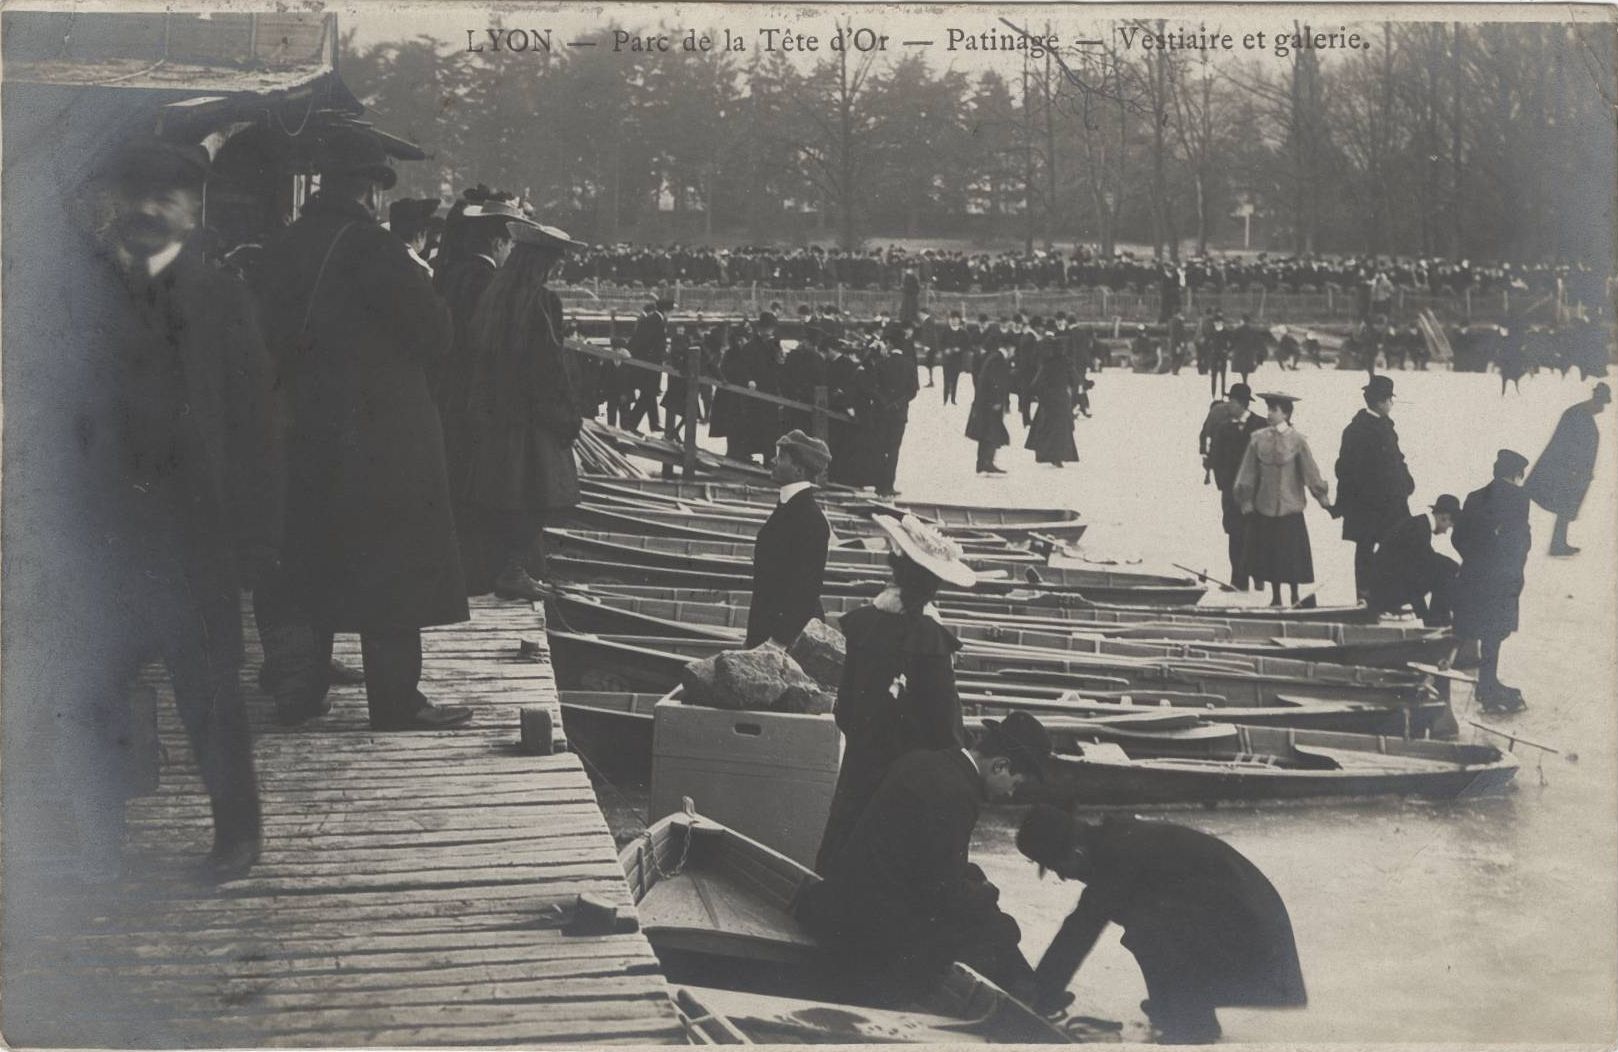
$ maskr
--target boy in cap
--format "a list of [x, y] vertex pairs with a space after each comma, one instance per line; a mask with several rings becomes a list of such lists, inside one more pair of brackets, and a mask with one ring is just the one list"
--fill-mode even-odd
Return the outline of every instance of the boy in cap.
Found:
[[1454, 629], [1458, 650], [1473, 639], [1479, 642], [1480, 662], [1475, 696], [1486, 712], [1512, 712], [1527, 706], [1519, 689], [1502, 684], [1497, 675], [1501, 644], [1518, 629], [1519, 599], [1524, 583], [1524, 568], [1531, 541], [1529, 499], [1521, 486], [1529, 463], [1519, 452], [1503, 448], [1497, 454], [1491, 483], [1467, 495], [1456, 523], [1453, 544], [1463, 558], [1454, 601]]
[[1062, 1010], [1075, 998], [1066, 988], [1109, 922], [1124, 927], [1123, 944], [1138, 962], [1150, 997], [1141, 1004], [1164, 1044], [1211, 1043], [1221, 1036], [1216, 1006], [1294, 1007], [1308, 1003], [1288, 911], [1273, 885], [1249, 860], [1213, 836], [1174, 823], [1108, 816], [1099, 823], [1082, 822], [1056, 808], [1041, 804], [1028, 813], [1016, 835], [1020, 853], [1064, 879], [1083, 882], [1086, 889], [1050, 944], [1036, 970], [1034, 1008], [1049, 1015]]
[[1436, 499], [1429, 512], [1411, 516], [1395, 526], [1378, 542], [1374, 556], [1370, 606], [1377, 613], [1396, 613], [1408, 604], [1428, 627], [1449, 625], [1453, 585], [1460, 568], [1454, 560], [1433, 551], [1433, 537], [1449, 532], [1461, 510], [1459, 499], [1449, 494], [1442, 494]]
[[1034, 717], [1018, 710], [1001, 721], [984, 720], [981, 735], [966, 749], [915, 750], [895, 761], [839, 850], [824, 862], [822, 883], [804, 889], [797, 916], [819, 941], [838, 977], [860, 994], [904, 1002], [930, 990], [955, 960], [967, 964], [1024, 1001], [1033, 993], [1033, 972], [1019, 950], [1020, 930], [1015, 920], [998, 908], [999, 891], [968, 858], [973, 830], [984, 802], [1010, 800], [1021, 785], [1042, 779], [1052, 745], [1047, 731]]
[[780, 499], [755, 539], [752, 593], [749, 610], [746, 644], [749, 649], [770, 640], [789, 647], [810, 619], [824, 617], [821, 595], [830, 537], [830, 527], [814, 496], [814, 490], [832, 461], [827, 443], [795, 429], [777, 439], [772, 478], [780, 488]]

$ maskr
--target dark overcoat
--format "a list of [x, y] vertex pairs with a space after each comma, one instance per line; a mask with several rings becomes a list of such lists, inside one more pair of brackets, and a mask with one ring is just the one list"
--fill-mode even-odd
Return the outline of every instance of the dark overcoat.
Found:
[[426, 374], [447, 353], [453, 334], [449, 311], [404, 245], [359, 205], [315, 196], [300, 217], [267, 251], [264, 269], [264, 317], [289, 407], [286, 569], [289, 580], [316, 619], [337, 632], [408, 628], [465, 621], [468, 611], [447, 481], [442, 430]]
[[476, 507], [541, 517], [541, 513], [575, 506], [581, 497], [572, 445], [580, 430], [583, 416], [576, 358], [560, 343], [564, 325], [561, 301], [554, 291], [541, 287], [533, 291], [524, 307], [530, 317], [514, 325], [511, 335], [490, 345], [474, 339], [472, 379], [468, 403], [470, 460], [465, 499]]
[[1548, 444], [1525, 481], [1524, 490], [1533, 501], [1552, 513], [1570, 519], [1577, 517], [1593, 476], [1599, 442], [1599, 433], [1595, 417], [1590, 410], [1591, 403], [1585, 402], [1571, 407], [1563, 413]]
[[869, 604], [841, 617], [839, 624], [846, 640], [846, 653], [834, 714], [846, 742], [843, 759], [819, 856], [824, 862], [839, 848], [895, 759], [912, 749], [957, 746], [963, 741], [963, 718], [953, 670], [953, 656], [962, 644], [930, 616], [891, 611]]
[[963, 960], [1005, 987], [1031, 983], [1032, 973], [1018, 951], [1020, 932], [1016, 921], [998, 909], [998, 891], [968, 859], [971, 840], [983, 799], [982, 780], [971, 759], [959, 748], [912, 751], [894, 762], [840, 850], [820, 865], [825, 881], [804, 890], [797, 914], [842, 973], [856, 977], [867, 994], [922, 993], [945, 974], [952, 961]]
[[1065, 989], [1107, 922], [1125, 929], [1121, 942], [1135, 956], [1152, 987], [1167, 987], [1188, 998], [1212, 1006], [1300, 1006], [1308, 1001], [1288, 911], [1273, 885], [1248, 859], [1215, 837], [1176, 824], [1108, 816], [1092, 834], [1087, 853], [1092, 873], [1077, 907], [1057, 933], [1035, 973], [1041, 1002]]
[[[787, 355], [781, 369], [782, 396], [811, 405], [815, 404], [815, 388], [827, 386], [827, 361], [808, 341], [798, 343]], [[810, 411], [782, 408], [782, 430], [798, 429], [813, 434], [813, 415]]]
[[1521, 487], [1499, 479], [1467, 495], [1454, 529], [1453, 545], [1463, 559], [1454, 597], [1454, 632], [1461, 639], [1502, 640], [1517, 630], [1519, 598], [1524, 584], [1524, 567], [1531, 544], [1528, 497]]
[[1362, 408], [1344, 430], [1335, 469], [1339, 486], [1336, 506], [1343, 516], [1343, 539], [1358, 542], [1375, 542], [1395, 525], [1409, 517], [1408, 498], [1414, 490], [1414, 484], [1405, 462], [1392, 420]]
[[831, 528], [814, 497], [812, 487], [796, 493], [790, 500], [775, 507], [757, 535], [754, 548], [752, 587], [745, 646], [753, 648], [770, 639], [789, 647], [811, 618], [824, 618], [821, 596]]
[[1222, 527], [1228, 535], [1237, 535], [1243, 527], [1243, 517], [1239, 506], [1234, 498], [1233, 487], [1249, 442], [1253, 434], [1267, 426], [1265, 418], [1250, 412], [1243, 420], [1227, 419], [1215, 425], [1210, 444], [1209, 462], [1217, 487], [1221, 493]]
[[454, 334], [450, 351], [430, 368], [429, 375], [445, 438], [446, 458], [452, 493], [463, 488], [467, 467], [467, 412], [473, 366], [473, 355], [469, 332], [476, 308], [496, 272], [494, 260], [477, 254], [447, 263], [438, 286], [451, 312]]
[[1000, 352], [991, 350], [987, 354], [974, 379], [974, 391], [965, 434], [970, 439], [997, 447], [1009, 445], [1010, 437], [1004, 418], [1010, 399], [1012, 384], [1012, 365]]
[[1455, 576], [1457, 569], [1453, 561], [1433, 549], [1433, 530], [1431, 517], [1424, 513], [1410, 516], [1394, 527], [1379, 541], [1374, 554], [1370, 597], [1372, 607], [1379, 611], [1397, 611], [1406, 604], [1423, 598]]
[[1049, 354], [1032, 384], [1031, 393], [1037, 404], [1032, 424], [1025, 439], [1025, 448], [1033, 450], [1040, 462], [1072, 462], [1078, 460], [1074, 434], [1074, 404], [1080, 381], [1067, 356], [1058, 350]]

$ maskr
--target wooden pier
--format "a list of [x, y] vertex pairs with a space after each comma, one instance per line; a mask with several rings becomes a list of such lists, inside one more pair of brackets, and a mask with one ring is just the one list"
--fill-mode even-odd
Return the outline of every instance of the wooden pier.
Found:
[[[630, 901], [613, 842], [579, 758], [567, 751], [532, 757], [517, 749], [520, 706], [548, 704], [560, 748], [562, 725], [540, 614], [527, 603], [475, 602], [471, 622], [426, 632], [423, 692], [436, 701], [473, 705], [477, 718], [467, 729], [436, 733], [374, 733], [368, 729], [363, 687], [334, 688], [332, 714], [293, 730], [274, 726], [270, 701], [253, 684], [258, 655], [251, 654], [242, 675], [253, 717], [265, 826], [263, 858], [246, 879], [215, 887], [194, 874], [211, 836], [208, 806], [161, 674], [154, 669], [164, 756], [158, 793], [132, 801], [124, 880], [101, 890], [34, 878], [9, 887], [3, 1023], [8, 1044], [41, 1046], [175, 1047], [655, 1044], [686, 1040], [657, 961], [641, 933], [582, 924], [581, 893], [622, 908]], [[358, 639], [338, 637], [338, 656], [358, 668]]]

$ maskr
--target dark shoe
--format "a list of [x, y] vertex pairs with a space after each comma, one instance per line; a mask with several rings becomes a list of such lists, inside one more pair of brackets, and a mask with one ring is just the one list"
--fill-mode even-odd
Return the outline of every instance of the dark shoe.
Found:
[[324, 695], [315, 701], [277, 698], [275, 704], [275, 720], [281, 726], [295, 726], [324, 716], [330, 713], [332, 705], [329, 695]]
[[1579, 553], [1581, 549], [1577, 547], [1569, 545], [1551, 546], [1548, 554], [1553, 557], [1567, 557], [1575, 555]]
[[330, 662], [329, 680], [332, 685], [343, 686], [349, 686], [364, 685], [364, 673], [334, 658]]
[[1008, 473], [1007, 470], [994, 465], [991, 465], [986, 469], [989, 474], [998, 474], [1002, 475]]
[[516, 599], [532, 601], [544, 600], [547, 591], [523, 569], [515, 567], [509, 567], [496, 578], [493, 589], [495, 596], [505, 599]]
[[207, 858], [204, 867], [206, 876], [215, 883], [222, 883], [244, 878], [259, 859], [261, 854], [261, 840], [257, 835], [216, 843]]
[[471, 721], [473, 714], [472, 708], [464, 706], [441, 706], [428, 704], [407, 713], [383, 716], [372, 715], [370, 723], [372, 729], [380, 731], [443, 730], [461, 726]]

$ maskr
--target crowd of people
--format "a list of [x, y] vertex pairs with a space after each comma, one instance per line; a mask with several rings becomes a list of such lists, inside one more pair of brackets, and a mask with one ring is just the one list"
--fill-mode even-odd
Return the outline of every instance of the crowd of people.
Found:
[[1397, 290], [1463, 295], [1513, 290], [1548, 294], [1564, 281], [1574, 299], [1595, 304], [1603, 290], [1605, 277], [1580, 264], [1489, 262], [1435, 258], [1244, 255], [1201, 255], [1170, 262], [1122, 251], [1108, 258], [1083, 244], [1071, 250], [979, 252], [941, 249], [908, 250], [897, 246], [865, 250], [800, 247], [614, 244], [593, 246], [570, 256], [561, 269], [559, 280], [578, 285], [597, 283], [639, 288], [666, 288], [674, 285], [753, 286], [778, 289], [900, 290], [908, 279], [940, 293], [995, 292], [1014, 289], [1108, 288], [1113, 291], [1161, 289], [1168, 285], [1198, 291], [1265, 289], [1271, 292], [1363, 291], [1370, 300], [1392, 299]]
[[[1344, 429], [1335, 466], [1336, 500], [1302, 433], [1291, 424], [1298, 398], [1284, 392], [1259, 392], [1267, 413], [1261, 418], [1251, 410], [1255, 395], [1244, 381], [1231, 385], [1226, 399], [1214, 403], [1199, 435], [1199, 453], [1221, 496], [1221, 523], [1229, 543], [1230, 590], [1270, 587], [1272, 605], [1280, 608], [1285, 584], [1292, 606], [1299, 603], [1299, 587], [1315, 581], [1311, 545], [1303, 513], [1310, 497], [1342, 522], [1342, 538], [1354, 544], [1355, 590], [1359, 600], [1382, 614], [1412, 609], [1429, 626], [1452, 627], [1458, 642], [1453, 659], [1470, 660], [1469, 646], [1478, 646], [1477, 699], [1485, 712], [1506, 713], [1525, 707], [1522, 691], [1499, 681], [1499, 648], [1518, 628], [1518, 604], [1530, 539], [1528, 504], [1535, 501], [1556, 516], [1549, 551], [1555, 558], [1577, 555], [1567, 536], [1593, 477], [1599, 437], [1594, 422], [1611, 400], [1607, 384], [1596, 384], [1589, 399], [1569, 408], [1532, 472], [1527, 458], [1510, 448], [1498, 451], [1491, 482], [1460, 500], [1448, 493], [1438, 495], [1426, 513], [1412, 515], [1409, 503], [1416, 490], [1392, 420], [1395, 384], [1387, 374], [1373, 374], [1362, 390], [1365, 405]], [[1460, 563], [1432, 550], [1432, 537], [1451, 531]]]

